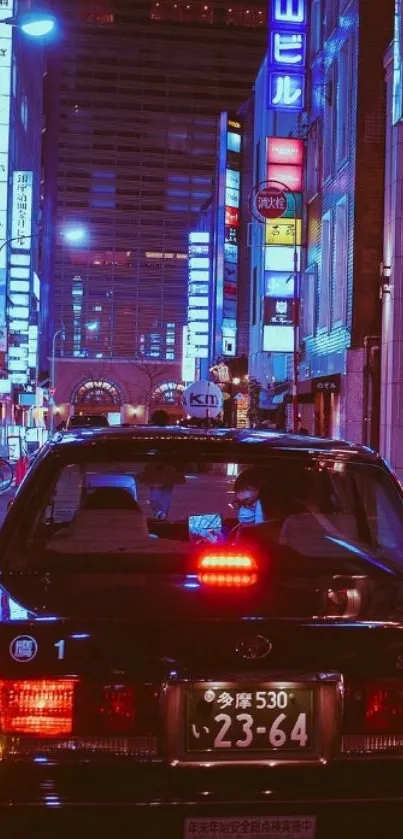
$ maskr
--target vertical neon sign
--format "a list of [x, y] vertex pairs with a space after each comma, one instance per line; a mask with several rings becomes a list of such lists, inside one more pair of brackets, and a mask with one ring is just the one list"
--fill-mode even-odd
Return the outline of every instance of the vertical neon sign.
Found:
[[[8, 199], [9, 146], [10, 136], [10, 110], [12, 67], [12, 36], [13, 28], [8, 24], [1, 22], [13, 16], [14, 11], [14, 0], [3, 0], [0, 4], [0, 38], [1, 42], [0, 55], [0, 77], [1, 81], [0, 88], [0, 248], [7, 239]], [[7, 248], [3, 247], [0, 253], [0, 352], [4, 353], [7, 349], [6, 316], [6, 280]]]
[[217, 224], [217, 250], [216, 263], [214, 356], [235, 357], [237, 350], [237, 317], [241, 198], [242, 124], [236, 116], [232, 117], [225, 112], [221, 114], [220, 127], [220, 147], [218, 181]]
[[268, 107], [275, 110], [300, 111], [304, 109], [307, 30], [307, 0], [272, 0], [271, 30], [269, 40], [269, 69], [268, 92]]

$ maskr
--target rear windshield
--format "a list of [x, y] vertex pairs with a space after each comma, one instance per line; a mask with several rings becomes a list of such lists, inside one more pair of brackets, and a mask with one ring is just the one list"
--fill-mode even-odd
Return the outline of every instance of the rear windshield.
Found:
[[343, 550], [351, 557], [360, 553], [385, 560], [403, 570], [403, 507], [401, 498], [386, 470], [376, 465], [339, 461], [332, 458], [312, 460], [291, 457], [267, 456], [257, 463], [212, 461], [186, 462], [159, 454], [155, 457], [100, 462], [84, 461], [65, 464], [44, 487], [34, 480], [23, 532], [16, 533], [14, 549], [8, 551], [7, 564], [22, 567], [44, 561], [50, 565], [68, 557], [85, 565], [87, 556], [109, 558], [113, 568], [119, 556], [159, 558], [170, 554], [185, 555], [193, 544], [233, 544], [258, 539], [260, 545], [283, 545], [306, 557], [338, 557]]
[[107, 418], [102, 416], [78, 416], [74, 417], [71, 417], [69, 421], [69, 428], [90, 427], [108, 427], [109, 424]]

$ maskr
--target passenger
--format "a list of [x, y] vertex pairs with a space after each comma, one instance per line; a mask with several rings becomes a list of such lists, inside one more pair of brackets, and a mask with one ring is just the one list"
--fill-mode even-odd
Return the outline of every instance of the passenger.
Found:
[[253, 525], [264, 521], [263, 517], [261, 504], [259, 498], [260, 491], [266, 479], [266, 473], [258, 468], [248, 468], [239, 474], [235, 482], [234, 487], [235, 498], [233, 504], [237, 514], [238, 521], [240, 526]]
[[254, 526], [244, 527], [240, 530], [238, 541], [247, 542], [257, 542], [261, 544], [272, 543], [280, 544], [284, 524], [288, 518], [295, 510], [295, 501], [292, 492], [276, 484], [272, 483], [261, 486], [259, 497], [259, 502], [261, 506], [262, 514], [262, 518], [261, 522], [256, 522]]

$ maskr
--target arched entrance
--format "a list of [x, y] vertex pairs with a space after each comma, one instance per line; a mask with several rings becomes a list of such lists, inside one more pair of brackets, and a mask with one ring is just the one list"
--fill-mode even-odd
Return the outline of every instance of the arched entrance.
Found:
[[89, 415], [119, 413], [122, 405], [122, 395], [117, 385], [103, 378], [91, 379], [81, 382], [74, 392], [71, 399], [75, 414], [87, 414]]
[[174, 381], [168, 381], [160, 384], [153, 392], [150, 405], [151, 410], [151, 414], [158, 409], [162, 409], [167, 412], [171, 419], [178, 419], [183, 415], [182, 396], [184, 389], [183, 385]]

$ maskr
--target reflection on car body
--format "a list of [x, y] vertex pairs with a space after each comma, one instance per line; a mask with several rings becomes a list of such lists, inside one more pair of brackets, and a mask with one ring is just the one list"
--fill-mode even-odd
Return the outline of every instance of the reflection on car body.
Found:
[[[403, 807], [403, 791], [397, 763], [403, 756], [403, 693], [401, 688], [403, 579], [403, 500], [399, 484], [380, 458], [353, 445], [259, 432], [113, 428], [57, 435], [38, 456], [1, 529], [0, 721], [2, 749], [0, 799], [10, 825], [21, 807], [45, 808], [50, 783], [64, 816], [76, 829], [84, 807], [96, 812], [88, 834], [93, 836], [102, 810], [103, 829], [123, 819], [125, 832], [175, 837], [237, 835], [336, 836], [341, 822], [344, 835], [357, 835], [356, 823], [365, 816], [365, 835], [378, 835], [379, 825]], [[161, 518], [161, 498], [150, 490], [169, 487], [169, 505]]]

